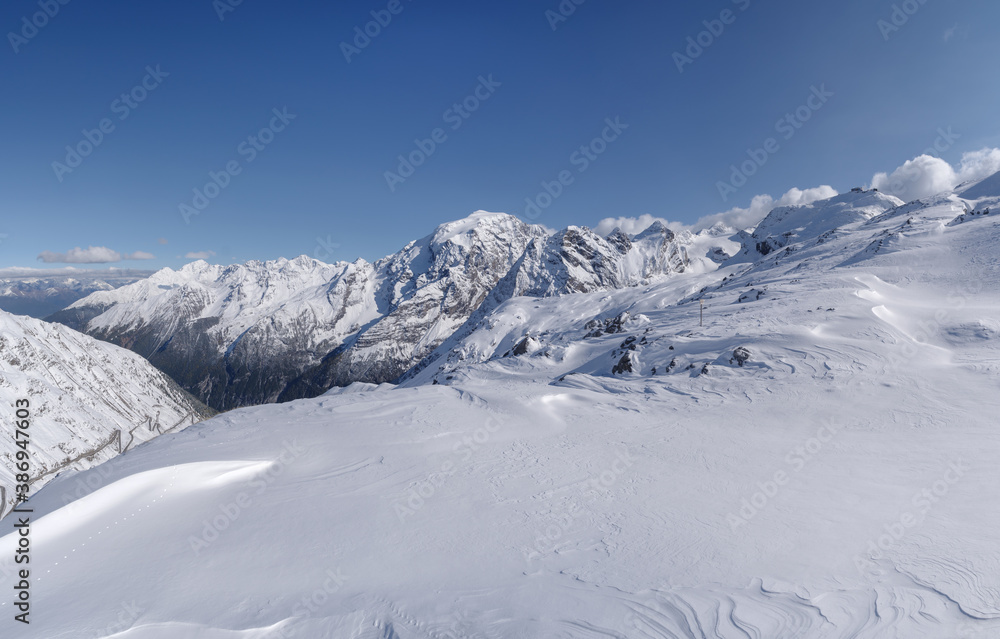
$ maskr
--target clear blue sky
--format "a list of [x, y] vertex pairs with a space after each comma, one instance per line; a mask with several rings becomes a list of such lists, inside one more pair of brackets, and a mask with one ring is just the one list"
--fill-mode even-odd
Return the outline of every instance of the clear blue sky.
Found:
[[[942, 157], [953, 163], [966, 151], [1000, 144], [997, 27], [1000, 7], [994, 0], [928, 1], [886, 40], [877, 22], [892, 19], [893, 1], [849, 0], [832, 3], [750, 0], [703, 2], [619, 2], [587, 0], [553, 30], [546, 10], [558, 11], [559, 0], [491, 2], [400, 0], [401, 12], [348, 63], [341, 49], [389, 0], [285, 3], [245, 0], [221, 19], [212, 0], [157, 2], [69, 0], [55, 15], [23, 41], [23, 18], [41, 11], [37, 0], [7, 0], [1, 7], [0, 90], [0, 266], [43, 266], [37, 256], [93, 246], [124, 254], [144, 252], [157, 259], [116, 264], [134, 268], [178, 267], [187, 253], [212, 252], [219, 263], [307, 254], [329, 259], [380, 258], [445, 221], [482, 209], [524, 215], [526, 201], [566, 169], [574, 179], [536, 221], [553, 228], [596, 224], [602, 217], [650, 214], [684, 222], [748, 203], [754, 195], [829, 184], [840, 191], [864, 183], [877, 171], [890, 171], [932, 144], [942, 126], [962, 136]], [[716, 185], [770, 136], [782, 147], [725, 203]], [[391, 191], [384, 175], [439, 127], [448, 137], [413, 175]], [[200, 214], [185, 222], [178, 207], [232, 161], [240, 171]], [[774, 132], [777, 120], [805, 103], [813, 85], [835, 94], [787, 141]], [[673, 57], [727, 8], [733, 22], [681, 74]], [[76, 146], [107, 117], [114, 128], [79, 166], [57, 176], [52, 162], [67, 163], [66, 145]], [[608, 117], [629, 125], [581, 174], [571, 155], [603, 132]], [[472, 94], [482, 76], [500, 83], [456, 131], [445, 111]], [[254, 156], [239, 145], [271, 123], [275, 107], [297, 116]], [[151, 87], [142, 102], [114, 102], [144, 82]], [[317, 237], [338, 243], [339, 249], [317, 251]], [[145, 77], [157, 65], [168, 77]]]

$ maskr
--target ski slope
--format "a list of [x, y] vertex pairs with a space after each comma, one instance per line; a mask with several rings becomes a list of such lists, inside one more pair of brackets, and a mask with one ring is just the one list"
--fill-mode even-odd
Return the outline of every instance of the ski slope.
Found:
[[[964, 214], [997, 203], [1000, 193], [981, 187], [974, 202], [954, 193], [904, 205], [858, 193], [775, 217], [756, 232], [789, 240], [761, 254], [755, 241], [717, 269], [617, 290], [508, 300], [443, 343], [421, 369], [399, 386], [356, 384], [313, 399], [236, 410], [159, 438], [122, 455], [100, 489], [64, 505], [78, 481], [101, 469], [57, 478], [33, 498], [34, 622], [16, 635], [52, 639], [88, 636], [134, 639], [395, 638], [520, 637], [952, 639], [1000, 637], [1000, 428], [1000, 348], [1000, 217]], [[802, 222], [812, 218], [838, 220], [824, 231]], [[0, 537], [0, 557], [10, 557], [15, 539]]]

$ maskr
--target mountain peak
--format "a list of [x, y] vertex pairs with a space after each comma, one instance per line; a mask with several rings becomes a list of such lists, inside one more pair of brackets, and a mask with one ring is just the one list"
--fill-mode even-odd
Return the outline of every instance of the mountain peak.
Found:
[[524, 223], [514, 216], [504, 213], [495, 213], [479, 210], [464, 218], [439, 225], [431, 237], [431, 242], [438, 245], [451, 242], [465, 246], [469, 246], [468, 237], [478, 231], [485, 228], [503, 228], [511, 230], [524, 226]]
[[633, 240], [638, 241], [656, 236], [665, 236], [669, 239], [673, 238], [674, 234], [665, 224], [658, 220], [653, 222], [650, 226], [632, 237]]

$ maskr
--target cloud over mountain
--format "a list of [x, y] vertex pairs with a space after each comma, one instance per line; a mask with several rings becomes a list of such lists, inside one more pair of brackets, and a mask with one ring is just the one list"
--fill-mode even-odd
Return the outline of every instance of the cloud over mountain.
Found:
[[155, 259], [155, 255], [142, 251], [138, 251], [124, 255], [106, 247], [98, 247], [90, 246], [85, 249], [76, 247], [64, 253], [58, 253], [50, 251], [44, 251], [36, 258], [46, 263], [93, 264], [99, 264], [119, 262], [125, 260], [148, 260]]
[[985, 148], [980, 150], [964, 153], [957, 168], [942, 159], [925, 154], [907, 161], [891, 173], [879, 172], [872, 177], [871, 186], [909, 202], [924, 197], [947, 191], [964, 182], [979, 180], [1000, 171], [1000, 148]]

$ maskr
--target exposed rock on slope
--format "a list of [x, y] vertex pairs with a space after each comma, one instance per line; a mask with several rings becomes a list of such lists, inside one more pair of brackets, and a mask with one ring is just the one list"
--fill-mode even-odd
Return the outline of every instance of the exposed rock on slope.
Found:
[[[99, 341], [62, 326], [0, 312], [0, 398], [5, 426], [13, 426], [13, 407], [18, 399], [29, 400], [30, 423], [31, 485], [32, 492], [51, 480], [58, 471], [90, 468], [158, 435], [188, 426], [214, 413], [135, 353]], [[7, 512], [14, 500], [14, 455], [18, 450], [12, 436], [5, 436], [0, 442], [0, 493], [0, 511]]]
[[509, 215], [480, 212], [464, 219], [439, 226], [434, 233], [373, 264], [362, 261], [330, 265], [305, 257], [222, 267], [196, 261], [177, 271], [165, 269], [144, 281], [117, 290], [93, 294], [49, 318], [140, 353], [209, 405], [221, 409], [318, 395], [330, 388], [358, 381], [377, 383], [396, 380], [462, 327], [475, 313], [483, 314], [514, 296], [548, 296], [633, 286], [658, 276], [684, 272], [688, 268], [690, 233], [680, 239], [659, 223], [632, 237], [618, 231], [605, 238], [586, 228], [571, 227], [554, 235]]

